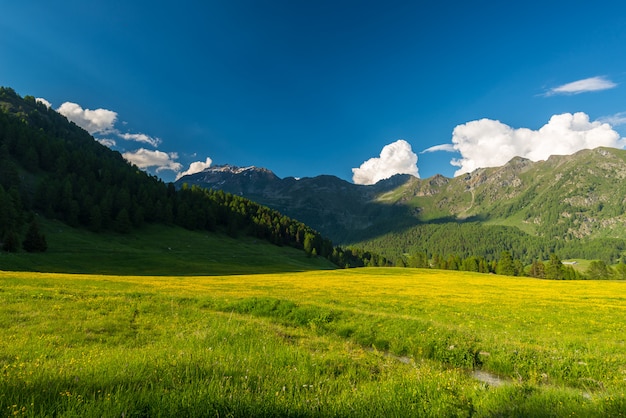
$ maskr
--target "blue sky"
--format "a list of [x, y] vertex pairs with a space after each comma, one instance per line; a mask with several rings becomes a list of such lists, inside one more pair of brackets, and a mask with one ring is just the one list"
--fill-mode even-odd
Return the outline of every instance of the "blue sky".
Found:
[[626, 3], [619, 1], [472, 1], [236, 1], [74, 1], [46, 2], [23, 0], [3, 3], [0, 20], [0, 84], [44, 100], [141, 167], [170, 181], [191, 168], [196, 172], [209, 164], [254, 165], [272, 169], [279, 177], [329, 174], [360, 183], [369, 183], [401, 171], [427, 178], [437, 173], [451, 176], [483, 166], [502, 164], [516, 154], [535, 159], [599, 145], [622, 147], [626, 133]]

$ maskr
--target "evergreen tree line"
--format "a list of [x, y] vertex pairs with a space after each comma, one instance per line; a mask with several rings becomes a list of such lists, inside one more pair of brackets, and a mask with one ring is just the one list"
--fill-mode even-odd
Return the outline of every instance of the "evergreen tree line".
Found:
[[535, 260], [529, 266], [525, 266], [521, 260], [514, 258], [509, 251], [503, 251], [498, 259], [488, 260], [484, 257], [471, 255], [465, 258], [455, 255], [444, 256], [436, 253], [431, 258], [425, 253], [421, 252], [402, 257], [398, 261], [397, 265], [401, 267], [424, 268], [430, 268], [484, 273], [513, 276], [526, 276], [554, 280], [573, 280], [589, 278], [597, 279], [620, 278], [626, 279], [626, 264], [623, 264], [624, 275], [612, 274], [610, 269], [603, 261], [596, 261], [591, 263], [604, 266], [606, 270], [603, 274], [581, 274], [570, 265], [564, 265], [560, 258], [555, 254], [550, 254], [547, 261]]
[[601, 260], [595, 260], [591, 262], [584, 272], [577, 271], [571, 264], [564, 264], [557, 254], [550, 254], [546, 261], [538, 259], [532, 261], [531, 265], [526, 265], [519, 259], [514, 259], [510, 252], [503, 250], [499, 259], [488, 261], [483, 257], [471, 256], [464, 258], [454, 255], [442, 256], [436, 253], [431, 260], [425, 253], [418, 253], [401, 258], [397, 265], [401, 267], [434, 268], [448, 270], [457, 270], [513, 276], [525, 276], [553, 280], [578, 280], [582, 279], [597, 280], [626, 280], [626, 257], [622, 257], [616, 265], [611, 266]]
[[381, 254], [398, 265], [410, 263], [405, 254], [420, 258], [416, 254], [423, 254], [426, 259], [435, 261], [436, 265], [445, 254], [446, 259], [451, 254], [463, 260], [475, 257], [489, 263], [498, 260], [504, 251], [509, 252], [514, 259], [520, 261], [522, 265], [529, 265], [536, 260], [549, 260], [553, 253], [561, 259], [579, 258], [600, 260], [608, 265], [619, 262], [626, 249], [626, 241], [622, 239], [605, 238], [589, 240], [567, 240], [527, 234], [517, 228], [495, 225], [486, 225], [474, 222], [448, 222], [437, 224], [421, 224], [400, 232], [394, 232], [383, 235], [375, 239], [357, 244], [370, 251]]
[[280, 246], [291, 246], [305, 251], [311, 256], [325, 257], [342, 267], [354, 267], [384, 263], [370, 253], [364, 254], [333, 246], [332, 242], [304, 224], [244, 198], [222, 192], [185, 186], [180, 190], [128, 164], [119, 153], [111, 150], [95, 141], [92, 136], [55, 111], [36, 101], [33, 96], [19, 97], [11, 88], [0, 88], [0, 242], [4, 251], [18, 251], [20, 244], [26, 251], [45, 251], [45, 239], [35, 221], [35, 213], [64, 222], [73, 227], [85, 227], [95, 232], [108, 231], [128, 233], [147, 223], [161, 223], [181, 226], [191, 230], [221, 231], [235, 237], [241, 234], [254, 236]]

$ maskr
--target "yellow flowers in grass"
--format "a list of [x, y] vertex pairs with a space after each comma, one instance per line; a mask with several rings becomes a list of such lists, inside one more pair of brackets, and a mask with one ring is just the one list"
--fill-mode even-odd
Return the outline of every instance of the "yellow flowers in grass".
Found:
[[[380, 415], [410, 411], [417, 416], [458, 415], [509, 415], [512, 398], [529, 414], [561, 401], [560, 413], [599, 411], [609, 415], [623, 407], [626, 384], [626, 282], [551, 281], [436, 270], [367, 268], [361, 269], [275, 274], [199, 277], [148, 276], [142, 277], [0, 272], [0, 410], [8, 415], [46, 413], [88, 416], [145, 414], [188, 415], [212, 412], [221, 415], [318, 415]], [[471, 379], [471, 368], [495, 375], [508, 383], [498, 388]]]

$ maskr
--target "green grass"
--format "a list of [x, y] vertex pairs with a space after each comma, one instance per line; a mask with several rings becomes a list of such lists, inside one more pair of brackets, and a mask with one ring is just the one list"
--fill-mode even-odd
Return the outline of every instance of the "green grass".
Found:
[[[204, 277], [79, 275], [0, 272], [0, 416], [297, 416], [477, 416], [623, 416], [626, 412], [626, 309], [625, 282], [549, 281], [433, 270], [366, 269]], [[501, 387], [471, 378], [475, 369], [494, 374], [505, 382]]]
[[[573, 268], [577, 271], [584, 274], [587, 271], [593, 260], [577, 259], [568, 259], [563, 261], [567, 266], [571, 266]], [[547, 261], [546, 259], [544, 262]]]
[[103, 233], [95, 234], [83, 229], [74, 229], [57, 222], [41, 221], [48, 243], [48, 252], [31, 254], [23, 252], [13, 254], [0, 252], [0, 270], [106, 274], [156, 275], [213, 275], [246, 274], [337, 268], [327, 260], [317, 257], [309, 257], [302, 251], [287, 247], [279, 247], [264, 241], [243, 236], [235, 239], [223, 234], [195, 232], [180, 228], [157, 225], [149, 225], [130, 234]]
[[484, 225], [497, 225], [509, 227], [514, 227], [529, 235], [534, 236], [537, 234], [537, 226], [533, 223], [526, 220], [522, 212], [518, 212], [506, 218], [501, 218], [491, 219], [484, 222]]

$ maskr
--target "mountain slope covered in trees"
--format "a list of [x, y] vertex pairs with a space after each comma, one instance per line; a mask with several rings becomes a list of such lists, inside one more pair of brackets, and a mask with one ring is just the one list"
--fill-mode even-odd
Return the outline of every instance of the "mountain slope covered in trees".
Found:
[[292, 178], [280, 179], [264, 169], [265, 182], [260, 183], [250, 171], [246, 177], [232, 169], [212, 168], [179, 180], [179, 185], [185, 183], [237, 193], [274, 208], [278, 208], [291, 217], [302, 220], [338, 242], [357, 245], [369, 251], [377, 252], [400, 263], [406, 263], [418, 253], [425, 253], [430, 260], [434, 255], [479, 256], [492, 261], [505, 250], [528, 265], [538, 259], [546, 260], [553, 252], [564, 258], [600, 259], [608, 263], [618, 261], [626, 249], [626, 181], [626, 151], [608, 148], [599, 148], [565, 156], [552, 156], [547, 161], [534, 162], [518, 157], [501, 167], [479, 169], [462, 176], [448, 178], [438, 175], [424, 180], [405, 175], [396, 176], [372, 186], [355, 185], [330, 176], [323, 176], [298, 180]]
[[94, 232], [111, 231], [122, 234], [140, 230], [144, 224], [159, 224], [180, 226], [192, 230], [226, 233], [231, 236], [248, 235], [282, 246], [289, 246], [328, 258], [341, 266], [363, 264], [358, 258], [340, 248], [334, 248], [331, 242], [309, 226], [285, 216], [275, 210], [227, 193], [191, 187], [179, 190], [127, 163], [120, 154], [98, 143], [88, 133], [53, 110], [38, 102], [31, 96], [21, 97], [9, 88], [0, 88], [0, 241], [2, 249], [9, 252], [25, 250], [44, 251], [46, 246], [33, 244], [33, 227], [43, 240], [37, 225], [37, 216], [59, 220], [71, 227], [88, 229]]
[[363, 231], [373, 227], [385, 231], [384, 223], [388, 220], [393, 220], [395, 228], [402, 219], [408, 221], [407, 226], [413, 224], [411, 209], [401, 205], [390, 205], [378, 202], [377, 196], [392, 191], [412, 177], [407, 175], [394, 177], [371, 186], [356, 185], [329, 175], [298, 179], [291, 177], [280, 179], [271, 171], [263, 168], [251, 167], [242, 168], [231, 166], [218, 166], [209, 168], [200, 173], [186, 176], [176, 182], [177, 187], [181, 187], [185, 184], [198, 186], [204, 188], [224, 191], [245, 197], [275, 209], [309, 225], [314, 225], [317, 230], [322, 231], [335, 242], [350, 242]]

